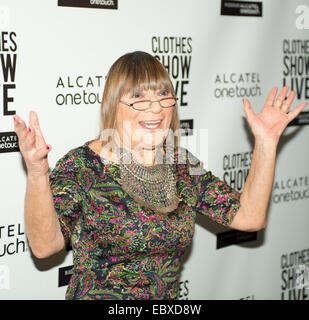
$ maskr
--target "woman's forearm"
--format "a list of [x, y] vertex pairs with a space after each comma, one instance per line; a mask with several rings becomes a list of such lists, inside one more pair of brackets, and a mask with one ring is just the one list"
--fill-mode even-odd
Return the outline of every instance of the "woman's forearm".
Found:
[[254, 228], [260, 229], [265, 227], [267, 218], [268, 207], [273, 185], [275, 171], [276, 153], [277, 143], [273, 142], [256, 140], [253, 153], [250, 169], [240, 199], [243, 215], [245, 217], [246, 223]]
[[276, 153], [277, 145], [281, 135], [287, 126], [304, 108], [308, 104], [304, 102], [297, 106], [294, 110], [290, 111], [290, 107], [297, 92], [291, 91], [289, 95], [286, 97], [290, 87], [285, 86], [276, 97], [278, 91], [277, 87], [272, 88], [260, 113], [255, 113], [248, 99], [243, 99], [245, 114], [255, 139], [255, 145], [251, 165], [248, 176], [245, 183], [243, 191], [240, 197], [240, 207], [230, 226], [233, 228], [241, 230], [259, 230], [266, 226], [268, 207], [273, 185], [275, 171]]
[[42, 258], [49, 256], [61, 250], [65, 244], [60, 228], [60, 226], [54, 207], [52, 195], [50, 188], [48, 175], [38, 176], [34, 176], [28, 175], [27, 182], [27, 187], [25, 201], [25, 218], [26, 232], [30, 247], [35, 256]]

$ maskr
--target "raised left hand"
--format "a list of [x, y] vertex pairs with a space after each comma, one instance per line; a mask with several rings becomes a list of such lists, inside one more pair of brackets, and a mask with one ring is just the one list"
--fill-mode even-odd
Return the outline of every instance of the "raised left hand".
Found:
[[269, 142], [269, 141], [277, 143], [282, 133], [290, 121], [291, 122], [302, 111], [307, 104], [305, 101], [299, 105], [293, 110], [288, 112], [295, 97], [295, 91], [291, 91], [286, 100], [284, 100], [290, 87], [284, 86], [277, 98], [275, 98], [278, 90], [277, 87], [272, 88], [268, 96], [261, 112], [257, 114], [254, 113], [250, 103], [247, 99], [243, 99], [245, 113], [253, 134], [258, 140], [265, 142]]

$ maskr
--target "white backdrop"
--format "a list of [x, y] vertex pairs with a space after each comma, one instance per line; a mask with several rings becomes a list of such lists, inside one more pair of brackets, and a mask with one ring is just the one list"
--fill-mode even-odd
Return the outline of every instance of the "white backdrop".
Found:
[[[309, 2], [302, 0], [274, 0], [261, 2], [262, 16], [221, 15], [221, 1], [151, 0], [118, 0], [118, 9], [63, 7], [53, 0], [38, 1], [0, 0], [0, 54], [1, 58], [0, 95], [0, 162], [0, 299], [64, 299], [66, 286], [58, 286], [59, 269], [72, 265], [72, 252], [62, 252], [48, 259], [39, 260], [32, 255], [26, 241], [23, 212], [26, 178], [26, 172], [19, 152], [11, 152], [15, 142], [12, 115], [16, 113], [27, 121], [30, 109], [37, 111], [46, 141], [52, 146], [49, 158], [51, 168], [68, 151], [95, 137], [99, 128], [99, 112], [105, 77], [112, 63], [120, 56], [130, 51], [143, 50], [157, 56], [168, 69], [180, 100], [180, 120], [193, 119], [194, 135], [184, 136], [182, 143], [204, 162], [206, 168], [241, 191], [250, 163], [253, 141], [244, 117], [242, 98], [247, 96], [256, 112], [260, 110], [270, 89], [274, 86], [292, 85], [298, 94], [294, 107], [302, 101], [309, 100]], [[279, 146], [275, 180], [266, 229], [257, 233], [256, 240], [232, 244], [217, 249], [217, 234], [229, 231], [203, 216], [198, 216], [193, 243], [187, 253], [181, 276], [179, 299], [309, 299], [309, 290], [296, 288], [297, 264], [306, 270], [309, 265], [309, 211], [308, 126], [292, 126], [287, 128]], [[193, 150], [198, 131], [203, 129], [203, 144], [199, 150]], [[239, 242], [243, 236], [239, 233], [233, 236]]]

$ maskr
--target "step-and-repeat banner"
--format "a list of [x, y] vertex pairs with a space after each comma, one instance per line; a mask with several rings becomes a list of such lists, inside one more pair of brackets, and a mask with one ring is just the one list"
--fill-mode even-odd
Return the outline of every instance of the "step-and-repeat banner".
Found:
[[[70, 150], [98, 135], [100, 106], [106, 75], [113, 62], [124, 53], [139, 50], [149, 52], [158, 58], [169, 72], [179, 100], [179, 109], [183, 134], [182, 144], [203, 161], [205, 167], [238, 191], [242, 191], [250, 166], [254, 142], [243, 111], [242, 97], [248, 97], [256, 113], [261, 109], [270, 89], [275, 86], [289, 85], [296, 93], [295, 105], [309, 99], [309, 2], [301, 0], [244, 1], [128, 0], [44, 0], [0, 0], [0, 295], [0, 299], [63, 299], [71, 273], [73, 260], [70, 248], [46, 259], [37, 259], [32, 254], [25, 235], [24, 206], [26, 173], [14, 129], [12, 116], [16, 113], [28, 122], [29, 110], [36, 110], [46, 140], [52, 147], [49, 157], [50, 168], [54, 167], [57, 160]], [[179, 299], [309, 299], [308, 283], [309, 257], [309, 200], [308, 135], [309, 113], [305, 110], [286, 130], [279, 144], [274, 186], [270, 202], [267, 228], [258, 232], [242, 232], [219, 226], [204, 216], [198, 215], [193, 242], [186, 254], [181, 274]]]

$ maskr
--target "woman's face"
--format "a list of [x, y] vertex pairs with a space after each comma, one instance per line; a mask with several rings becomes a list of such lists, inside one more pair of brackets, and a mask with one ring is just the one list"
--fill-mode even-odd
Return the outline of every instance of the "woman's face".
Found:
[[[136, 148], [153, 149], [161, 144], [168, 133], [170, 126], [174, 107], [166, 108], [162, 108], [159, 102], [152, 102], [150, 108], [142, 111], [136, 110], [132, 107], [120, 102], [118, 108], [116, 123], [116, 125], [120, 138], [124, 145], [132, 149]], [[133, 103], [138, 101], [147, 100], [155, 101], [174, 96], [165, 89], [159, 89], [161, 90], [136, 91], [127, 93], [122, 96], [120, 100], [127, 103]], [[150, 124], [149, 121], [157, 121], [161, 121], [157, 124]]]

